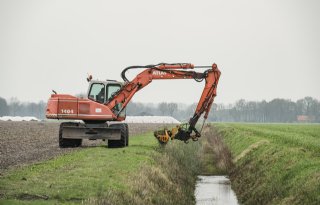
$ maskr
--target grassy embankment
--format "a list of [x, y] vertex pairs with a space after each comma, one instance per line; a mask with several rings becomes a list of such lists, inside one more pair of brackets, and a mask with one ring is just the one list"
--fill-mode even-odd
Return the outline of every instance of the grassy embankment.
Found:
[[[194, 204], [194, 197], [193, 193], [196, 180], [196, 176], [200, 173], [203, 166], [201, 143], [198, 142], [186, 144], [180, 141], [170, 141], [166, 147], [159, 147], [158, 143], [151, 133], [130, 138], [130, 147], [118, 149], [108, 149], [105, 147], [85, 148], [70, 154], [64, 155], [48, 161], [38, 163], [21, 168], [9, 171], [0, 177], [0, 204], [77, 204], [81, 203], [88, 204]], [[206, 154], [210, 155], [210, 147], [209, 143], [205, 143], [207, 148]], [[212, 167], [206, 165], [206, 172], [212, 172]], [[211, 159], [207, 157], [207, 163]]]
[[276, 124], [214, 124], [219, 134], [223, 136], [225, 142], [231, 150], [235, 167], [231, 171], [230, 176], [232, 181], [232, 185], [237, 194], [239, 200], [244, 204], [320, 204], [320, 125]]

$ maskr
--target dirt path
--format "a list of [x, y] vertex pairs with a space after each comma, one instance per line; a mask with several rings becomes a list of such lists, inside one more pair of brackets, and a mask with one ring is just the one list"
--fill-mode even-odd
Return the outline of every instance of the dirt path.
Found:
[[[0, 174], [5, 170], [14, 166], [18, 166], [49, 159], [61, 154], [67, 153], [82, 148], [59, 148], [58, 143], [58, 133], [59, 123], [49, 122], [6, 122], [0, 121]], [[159, 124], [129, 124], [129, 128], [130, 136], [132, 136], [154, 130], [164, 125]], [[94, 141], [84, 140], [82, 146], [86, 147], [89, 146], [96, 146], [104, 142], [100, 140]]]

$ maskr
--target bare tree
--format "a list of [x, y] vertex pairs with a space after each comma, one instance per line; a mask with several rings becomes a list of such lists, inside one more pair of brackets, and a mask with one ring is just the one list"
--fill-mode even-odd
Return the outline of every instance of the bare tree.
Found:
[[168, 104], [165, 102], [163, 102], [158, 105], [158, 109], [159, 109], [162, 115], [166, 115], [168, 112]]
[[6, 100], [4, 98], [0, 97], [0, 116], [4, 116], [9, 115], [9, 107]]

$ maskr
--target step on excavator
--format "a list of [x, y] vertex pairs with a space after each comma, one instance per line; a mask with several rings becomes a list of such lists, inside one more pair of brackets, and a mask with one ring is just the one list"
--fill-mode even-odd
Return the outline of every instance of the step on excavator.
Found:
[[[95, 140], [98, 139], [108, 140], [108, 147], [123, 147], [128, 146], [129, 138], [129, 132], [127, 123], [120, 123], [126, 119], [126, 107], [136, 92], [137, 92], [155, 80], [193, 79], [197, 82], [205, 81], [205, 86], [193, 116], [190, 119], [187, 123], [179, 125], [171, 129], [163, 129], [154, 132], [154, 135], [161, 144], [166, 144], [170, 139], [180, 140], [186, 142], [190, 140], [197, 141], [201, 135], [201, 131], [196, 130], [196, 124], [203, 113], [204, 122], [207, 118], [214, 100], [219, 79], [221, 73], [215, 63], [210, 66], [197, 66], [187, 63], [177, 63], [173, 64], [163, 63], [154, 65], [138, 66], [131, 66], [126, 68], [122, 71], [121, 76], [124, 82], [120, 82], [112, 80], [101, 81], [97, 80], [92, 80], [91, 74], [87, 79], [89, 86], [86, 97], [77, 97], [66, 94], [58, 94], [54, 91], [48, 101], [46, 111], [46, 118], [51, 119], [73, 120], [73, 122], [61, 122], [59, 132], [59, 147], [77, 147], [81, 145], [83, 139]], [[132, 69], [145, 69], [130, 81], [126, 76], [126, 72]], [[198, 72], [192, 71], [197, 68], [208, 68], [203, 72]]]

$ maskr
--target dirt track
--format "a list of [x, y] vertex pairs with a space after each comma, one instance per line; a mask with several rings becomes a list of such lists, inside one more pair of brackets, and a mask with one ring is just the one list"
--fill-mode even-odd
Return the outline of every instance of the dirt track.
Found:
[[[61, 149], [58, 145], [58, 133], [59, 123], [49, 122], [6, 122], [0, 121], [0, 173], [9, 168], [14, 166], [18, 166], [52, 158], [58, 155], [76, 150], [82, 148], [67, 148]], [[129, 124], [129, 128], [130, 136], [132, 136], [154, 130], [164, 126], [161, 124]], [[82, 146], [82, 147], [95, 146], [104, 142], [100, 140], [94, 141], [84, 140]]]

